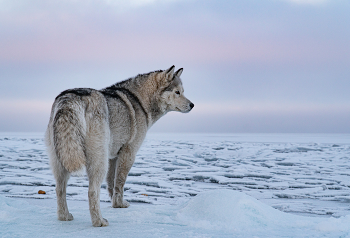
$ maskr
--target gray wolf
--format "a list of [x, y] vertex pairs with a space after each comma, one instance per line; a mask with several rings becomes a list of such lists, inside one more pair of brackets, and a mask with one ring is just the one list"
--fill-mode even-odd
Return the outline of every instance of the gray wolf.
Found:
[[107, 178], [108, 191], [114, 208], [127, 208], [130, 204], [123, 199], [124, 185], [128, 174], [134, 162], [136, 154], [142, 143], [149, 128], [158, 120], [168, 112], [175, 111], [187, 113], [194, 107], [193, 103], [184, 96], [184, 91], [180, 77], [183, 71], [182, 67], [175, 72], [175, 65], [168, 69], [155, 71], [145, 74], [141, 74], [103, 89], [99, 90], [88, 88], [77, 88], [64, 91], [57, 96], [53, 104], [50, 118], [45, 137], [45, 141], [50, 161], [50, 165], [56, 181], [57, 210], [58, 220], [67, 221], [73, 220], [73, 216], [69, 213], [66, 200], [66, 193], [67, 181], [72, 173], [85, 169], [89, 180], [88, 196], [90, 213], [93, 226], [108, 226], [108, 221], [102, 217], [100, 206], [100, 188], [104, 178]]

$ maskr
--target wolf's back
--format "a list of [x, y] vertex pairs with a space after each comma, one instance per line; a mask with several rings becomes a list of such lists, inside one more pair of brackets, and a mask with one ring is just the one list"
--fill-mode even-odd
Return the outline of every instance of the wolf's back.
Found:
[[66, 95], [63, 97], [57, 98], [53, 106], [49, 123], [46, 134], [46, 142], [49, 152], [52, 167], [55, 163], [60, 162], [67, 171], [74, 172], [83, 168], [85, 164], [85, 148], [84, 144], [86, 133], [85, 106], [83, 101], [78, 96], [72, 95]]

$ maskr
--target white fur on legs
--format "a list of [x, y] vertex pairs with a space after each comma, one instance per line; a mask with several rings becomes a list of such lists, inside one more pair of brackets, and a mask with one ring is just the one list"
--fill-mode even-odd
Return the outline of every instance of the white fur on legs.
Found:
[[109, 224], [107, 220], [103, 218], [101, 213], [100, 206], [100, 199], [99, 201], [100, 195], [100, 186], [97, 186], [91, 183], [89, 183], [89, 190], [88, 194], [89, 200], [90, 213], [93, 226], [95, 227], [99, 227], [108, 226]]
[[69, 172], [57, 161], [54, 172], [56, 180], [56, 186], [57, 206], [57, 210], [58, 220], [65, 221], [69, 221], [73, 220], [73, 217], [71, 213], [69, 213], [66, 198], [66, 189], [68, 180], [70, 176]]
[[96, 167], [96, 165], [92, 166], [90, 166], [87, 168], [89, 180], [89, 188], [88, 192], [89, 204], [91, 219], [93, 226], [97, 227], [108, 226], [109, 224], [107, 220], [102, 217], [100, 206], [100, 189], [103, 179], [105, 172], [104, 174], [103, 168]]
[[105, 172], [103, 171], [95, 165], [90, 168], [91, 169], [87, 168], [88, 172], [89, 182], [89, 189], [88, 193], [89, 203], [89, 207], [90, 211], [91, 219], [93, 226], [97, 227], [108, 226], [109, 224], [107, 220], [102, 217], [100, 206], [100, 190], [103, 179]]

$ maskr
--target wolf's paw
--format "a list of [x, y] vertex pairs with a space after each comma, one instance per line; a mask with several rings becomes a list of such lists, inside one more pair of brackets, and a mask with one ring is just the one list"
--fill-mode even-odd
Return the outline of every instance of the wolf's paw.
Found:
[[114, 194], [111, 200], [112, 204], [112, 207], [115, 208], [127, 208], [131, 205], [130, 204], [122, 198], [124, 197], [119, 194]]
[[114, 200], [113, 199], [112, 206], [114, 208], [128, 208], [130, 205], [130, 203], [124, 200], [121, 202], [117, 202]]
[[101, 218], [103, 219], [96, 220], [98, 221], [93, 221], [93, 226], [96, 227], [104, 227], [109, 225], [109, 223], [107, 219]]
[[124, 200], [122, 204], [121, 208], [128, 208], [130, 205], [130, 203]]
[[74, 218], [72, 214], [70, 213], [68, 213], [68, 215], [63, 214], [59, 214], [58, 216], [58, 220], [63, 221], [72, 221]]

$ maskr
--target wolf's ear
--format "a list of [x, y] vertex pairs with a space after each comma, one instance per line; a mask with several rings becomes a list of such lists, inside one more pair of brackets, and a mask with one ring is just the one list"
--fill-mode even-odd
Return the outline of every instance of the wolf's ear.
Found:
[[164, 71], [164, 73], [166, 77], [168, 80], [172, 80], [174, 73], [175, 66], [174, 65], [172, 66], [168, 69]]
[[165, 74], [171, 73], [172, 75], [174, 72], [175, 66], [174, 65], [169, 68], [170, 69], [165, 70]]
[[180, 77], [183, 71], [183, 68], [178, 69], [175, 73], [175, 76]]

